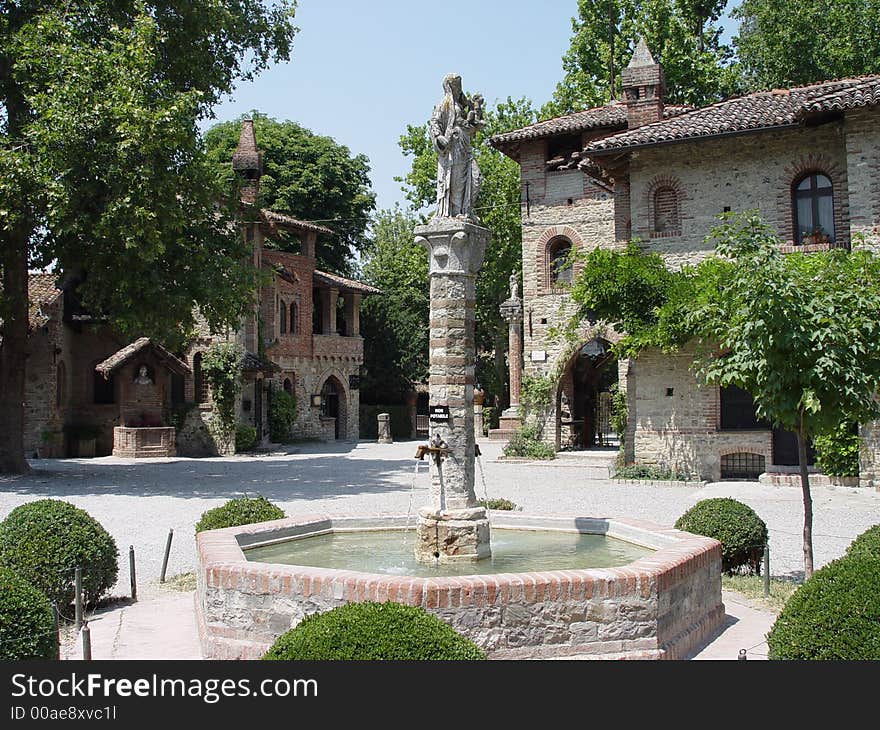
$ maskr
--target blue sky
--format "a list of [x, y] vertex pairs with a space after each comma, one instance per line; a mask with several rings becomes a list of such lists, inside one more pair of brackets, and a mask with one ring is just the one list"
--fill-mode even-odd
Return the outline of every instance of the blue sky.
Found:
[[418, 0], [299, 0], [295, 24], [300, 28], [290, 62], [274, 66], [252, 82], [240, 85], [231, 98], [215, 107], [216, 119], [203, 126], [236, 118], [253, 108], [280, 120], [291, 119], [319, 134], [329, 135], [355, 153], [364, 153], [370, 160], [372, 182], [380, 209], [403, 201], [400, 185], [392, 179], [406, 173], [409, 164], [396, 143], [408, 124], [423, 124], [442, 94], [441, 79], [452, 70], [462, 75], [465, 91], [481, 91], [488, 104], [507, 97], [528, 97], [538, 106], [547, 100], [562, 76], [561, 59], [571, 36], [571, 18], [576, 12], [577, 0], [446, 0], [442, 3]]

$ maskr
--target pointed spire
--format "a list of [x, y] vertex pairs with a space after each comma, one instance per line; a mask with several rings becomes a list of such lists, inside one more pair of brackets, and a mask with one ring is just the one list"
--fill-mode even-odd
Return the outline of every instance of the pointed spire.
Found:
[[627, 67], [631, 69], [657, 65], [643, 36], [640, 37], [630, 62]]
[[242, 123], [238, 145], [232, 157], [233, 169], [237, 171], [244, 171], [249, 170], [259, 172], [261, 167], [260, 162], [260, 155], [257, 149], [254, 128], [254, 124], [252, 119], [245, 119]]
[[627, 122], [630, 129], [658, 121], [663, 118], [664, 108], [665, 80], [661, 65], [655, 61], [643, 37], [638, 42], [630, 63], [621, 73], [622, 86], [627, 107]]

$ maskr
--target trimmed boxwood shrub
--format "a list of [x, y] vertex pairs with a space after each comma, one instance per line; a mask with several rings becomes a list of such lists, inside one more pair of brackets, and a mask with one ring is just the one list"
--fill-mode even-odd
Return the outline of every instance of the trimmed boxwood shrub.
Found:
[[263, 658], [269, 660], [477, 660], [486, 658], [483, 651], [468, 639], [460, 635], [437, 617], [420, 608], [391, 602], [385, 603], [366, 602], [346, 604], [323, 613], [307, 616], [294, 628], [279, 637]]
[[257, 434], [256, 428], [247, 424], [238, 423], [236, 427], [235, 434], [235, 448], [236, 452], [245, 452], [250, 450], [255, 446]]
[[82, 567], [84, 601], [93, 603], [115, 584], [118, 572], [118, 551], [114, 539], [99, 523], [86, 512], [67, 502], [51, 499], [45, 499], [24, 504], [14, 509], [0, 525], [0, 566], [8, 567], [45, 594], [51, 602], [62, 608], [73, 602], [75, 567]]
[[252, 498], [248, 497], [235, 498], [218, 507], [210, 509], [203, 513], [195, 528], [196, 533], [203, 531], [250, 524], [272, 520], [281, 519], [285, 517], [283, 510], [264, 497], [260, 496]]
[[729, 574], [744, 571], [759, 575], [764, 546], [768, 536], [766, 524], [750, 507], [732, 498], [714, 498], [701, 501], [685, 512], [675, 523], [674, 528], [719, 540], [722, 545], [722, 570]]
[[57, 647], [51, 606], [45, 595], [23, 578], [7, 568], [0, 568], [0, 660], [55, 659]]
[[870, 528], [855, 538], [851, 544], [847, 547], [846, 554], [849, 556], [865, 556], [880, 559], [880, 523]]
[[880, 660], [880, 559], [862, 555], [851, 555], [831, 562], [816, 572], [789, 598], [767, 637], [770, 659], [785, 660]]

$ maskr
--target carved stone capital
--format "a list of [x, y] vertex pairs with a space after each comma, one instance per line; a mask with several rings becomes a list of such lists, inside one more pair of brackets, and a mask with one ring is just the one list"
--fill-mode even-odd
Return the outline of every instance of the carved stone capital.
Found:
[[503, 319], [510, 323], [517, 323], [522, 321], [523, 317], [523, 303], [521, 299], [517, 298], [512, 298], [503, 302], [500, 306], [500, 313]]
[[429, 276], [452, 275], [475, 276], [481, 267], [486, 247], [491, 237], [490, 230], [459, 219], [451, 218], [440, 218], [432, 221], [427, 225], [415, 227], [415, 242], [427, 250], [429, 255]]

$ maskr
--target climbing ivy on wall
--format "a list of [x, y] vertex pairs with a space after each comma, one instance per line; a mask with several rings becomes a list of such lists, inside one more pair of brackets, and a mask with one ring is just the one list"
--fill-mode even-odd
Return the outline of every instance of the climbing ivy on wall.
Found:
[[210, 387], [217, 419], [215, 423], [220, 437], [227, 440], [234, 431], [235, 425], [235, 398], [241, 387], [241, 373], [242, 349], [236, 343], [215, 343], [205, 353], [202, 360], [202, 373]]

